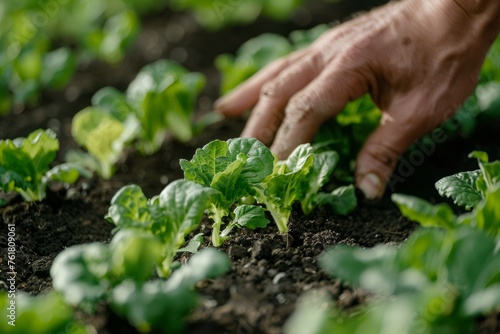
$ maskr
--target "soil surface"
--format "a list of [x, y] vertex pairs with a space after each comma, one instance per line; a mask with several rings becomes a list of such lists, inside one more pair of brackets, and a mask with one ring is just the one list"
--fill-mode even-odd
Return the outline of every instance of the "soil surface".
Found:
[[[319, 254], [331, 245], [345, 244], [369, 247], [382, 243], [402, 243], [417, 226], [402, 217], [387, 196], [378, 203], [360, 202], [358, 209], [348, 217], [335, 216], [326, 207], [304, 217], [298, 209], [292, 214], [288, 236], [279, 235], [274, 225], [260, 231], [237, 230], [221, 248], [232, 260], [231, 271], [225, 276], [200, 283], [197, 288], [201, 296], [201, 306], [190, 315], [186, 333], [220, 334], [229, 333], [282, 333], [282, 326], [293, 310], [297, 298], [305, 291], [316, 288], [326, 289], [342, 308], [348, 308], [358, 305], [368, 298], [366, 293], [342, 284], [319, 269], [316, 261]], [[193, 71], [200, 71], [208, 75], [208, 84], [199, 103], [200, 114], [211, 109], [211, 104], [218, 95], [218, 77], [212, 63], [217, 54], [235, 51], [241, 43], [263, 32], [289, 33], [290, 31], [344, 18], [351, 13], [374, 6], [375, 1], [348, 1], [328, 5], [312, 0], [306, 10], [299, 11], [290, 23], [277, 23], [261, 18], [252, 26], [237, 27], [217, 32], [205, 32], [188, 15], [163, 11], [144, 20], [144, 29], [130, 53], [121, 64], [112, 66], [96, 61], [83, 64], [66, 90], [45, 93], [37, 106], [19, 107], [0, 121], [0, 138], [12, 138], [26, 135], [37, 128], [52, 128], [59, 135], [62, 150], [57, 160], [62, 161], [66, 152], [76, 146], [70, 135], [72, 115], [89, 105], [92, 94], [104, 86], [114, 86], [123, 90], [145, 64], [161, 58], [175, 59]], [[170, 182], [183, 176], [177, 161], [181, 158], [190, 159], [197, 148], [214, 139], [227, 139], [238, 136], [244, 125], [243, 120], [227, 120], [211, 127], [199, 137], [185, 144], [168, 139], [159, 152], [146, 158], [133, 151], [126, 152], [112, 180], [95, 178], [81, 181], [68, 189], [56, 184], [49, 190], [47, 199], [38, 203], [24, 203], [16, 196], [7, 207], [0, 209], [0, 261], [6, 258], [7, 224], [16, 224], [17, 264], [17, 288], [34, 294], [44, 293], [51, 288], [50, 267], [55, 256], [64, 249], [73, 245], [97, 241], [109, 241], [113, 226], [103, 218], [114, 193], [125, 184], [138, 183], [149, 197], [157, 194]], [[425, 162], [396, 186], [396, 191], [422, 196], [432, 201], [439, 200], [432, 184], [441, 177], [455, 172], [476, 168], [475, 162], [465, 158], [474, 149], [487, 150], [493, 159], [500, 159], [499, 124], [492, 124], [467, 140], [459, 138], [438, 146], [433, 153], [426, 157]], [[95, 316], [79, 314], [81, 320], [92, 325], [98, 333], [136, 333], [129, 325], [104, 308]], [[500, 314], [478, 320], [478, 330], [482, 333], [500, 333]], [[210, 221], [205, 219], [197, 233], [202, 232], [210, 241]], [[2, 269], [0, 281], [6, 280]], [[180, 260], [187, 260], [186, 254]]]

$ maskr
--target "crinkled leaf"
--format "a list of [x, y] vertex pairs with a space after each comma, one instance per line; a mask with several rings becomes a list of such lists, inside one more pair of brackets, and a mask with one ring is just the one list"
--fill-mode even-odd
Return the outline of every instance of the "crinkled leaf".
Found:
[[179, 163], [184, 172], [184, 179], [191, 180], [197, 182], [207, 187], [209, 187], [215, 175], [227, 168], [227, 163], [225, 166], [217, 162], [220, 157], [225, 157], [228, 151], [228, 145], [225, 141], [216, 140], [209, 143], [200, 149], [197, 149], [191, 161], [181, 159]]
[[118, 160], [123, 151], [124, 145], [128, 138], [127, 130], [122, 122], [111, 115], [96, 108], [89, 107], [81, 111], [74, 116], [72, 124], [72, 135], [78, 143], [87, 149], [89, 153], [95, 157], [100, 162], [100, 168], [99, 172], [104, 178], [108, 178], [112, 176], [114, 165]]
[[418, 223], [425, 227], [437, 227], [453, 229], [457, 226], [457, 218], [450, 207], [446, 204], [433, 205], [426, 201], [416, 197], [400, 194], [393, 194], [391, 198], [393, 202], [395, 202], [405, 217]]
[[234, 211], [235, 216], [234, 219], [234, 223], [239, 226], [246, 227], [251, 229], [262, 228], [266, 227], [269, 223], [269, 220], [265, 217], [265, 213], [263, 208], [259, 206], [253, 205], [239, 205]]
[[481, 174], [481, 170], [476, 170], [478, 171], [464, 172], [443, 178], [436, 182], [435, 186], [441, 196], [445, 197], [452, 198], [455, 204], [465, 207], [468, 209], [476, 207], [483, 198], [482, 192], [477, 189], [476, 185], [477, 181]]
[[348, 186], [340, 187], [334, 190], [330, 193], [318, 193], [315, 198], [316, 203], [321, 206], [325, 205], [329, 205], [336, 214], [343, 215], [347, 215], [353, 211], [354, 211], [357, 206], [357, 200], [355, 192], [355, 189], [353, 185]]
[[51, 163], [54, 159], [59, 148], [59, 143], [53, 130], [40, 130], [33, 131], [27, 138], [19, 138], [12, 140], [0, 140], [0, 185], [5, 192], [14, 191], [22, 192], [23, 196], [28, 200], [42, 200], [45, 194], [45, 187], [42, 181], [43, 176], [48, 170]]
[[239, 154], [237, 158], [223, 171], [216, 174], [212, 180], [210, 187], [219, 191], [223, 195], [224, 203], [216, 203], [217, 207], [225, 209], [229, 207], [233, 203], [239, 199], [252, 193], [251, 185], [241, 176], [248, 158], [243, 154]]
[[129, 185], [121, 188], [113, 197], [106, 218], [114, 223], [117, 227], [122, 228], [140, 227], [149, 226], [152, 222], [150, 221], [151, 217], [150, 210], [149, 211], [150, 204], [140, 187], [136, 185]]
[[263, 181], [273, 171], [274, 157], [269, 148], [259, 141], [253, 138], [239, 138], [228, 140], [228, 151], [227, 158], [230, 160], [237, 158], [239, 154], [243, 154], [248, 158], [242, 172], [242, 177], [251, 184], [255, 185]]

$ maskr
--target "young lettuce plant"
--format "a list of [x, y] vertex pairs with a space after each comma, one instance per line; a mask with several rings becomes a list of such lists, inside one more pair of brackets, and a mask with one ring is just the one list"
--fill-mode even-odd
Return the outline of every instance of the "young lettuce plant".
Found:
[[251, 228], [265, 227], [268, 222], [265, 218], [263, 209], [259, 206], [245, 205], [242, 209], [237, 208], [234, 212], [234, 216], [229, 223], [226, 229], [221, 233], [221, 228], [224, 224], [224, 220], [230, 213], [233, 206], [239, 201], [246, 197], [256, 195], [260, 188], [261, 182], [272, 172], [275, 159], [270, 150], [263, 144], [255, 139], [247, 138], [237, 138], [226, 142], [217, 140], [212, 142], [197, 150], [191, 161], [181, 160], [180, 165], [184, 172], [185, 179], [194, 181], [200, 184], [206, 189], [210, 189], [213, 194], [209, 199], [208, 208], [209, 214], [214, 222], [212, 229], [212, 244], [217, 247], [221, 245], [227, 237], [230, 231], [235, 227], [245, 226]]
[[[75, 317], [73, 309], [66, 304], [58, 293], [52, 292], [34, 297], [21, 291], [17, 291], [14, 299], [4, 292], [0, 293], [0, 314], [4, 320], [0, 324], [0, 332], [6, 334], [45, 333], [89, 334], [89, 332], [84, 325], [78, 322]], [[10, 303], [15, 299], [15, 304]]]
[[46, 189], [50, 181], [57, 181], [69, 184], [74, 183], [81, 176], [91, 177], [89, 172], [77, 165], [69, 163], [61, 164], [49, 169], [50, 165], [54, 160], [59, 149], [59, 143], [54, 132], [51, 129], [45, 130], [40, 129], [33, 132], [26, 138], [19, 138], [12, 140], [0, 140], [0, 183], [1, 189], [5, 192], [16, 192], [22, 195], [26, 201], [38, 201], [44, 199], [46, 195]]
[[295, 202], [300, 202], [304, 213], [308, 214], [319, 205], [330, 205], [336, 214], [347, 214], [353, 210], [357, 204], [353, 186], [339, 188], [331, 193], [325, 193], [319, 192], [322, 186], [327, 182], [330, 175], [338, 162], [338, 154], [334, 152], [326, 152], [315, 154], [310, 144], [303, 144], [296, 148], [285, 161], [280, 161], [276, 163], [272, 174], [265, 179], [257, 190], [255, 197], [258, 202], [265, 205], [266, 209], [271, 213], [281, 233], [288, 233], [287, 224], [292, 211], [292, 207]]
[[[171, 133], [176, 138], [181, 141], [187, 141], [200, 132], [208, 125], [219, 120], [214, 113], [209, 113], [195, 122], [194, 114], [197, 97], [204, 85], [205, 80], [202, 74], [189, 72], [181, 66], [170, 61], [162, 60], [144, 67], [130, 84], [125, 94], [110, 87], [103, 88], [92, 97], [92, 106], [81, 111], [73, 118], [72, 132], [76, 141], [88, 151], [93, 158], [94, 162], [89, 164], [96, 166], [98, 172], [105, 178], [111, 177], [113, 173], [113, 166], [117, 162], [125, 147], [134, 144], [142, 153], [151, 154], [159, 150], [167, 133]], [[89, 159], [73, 155], [77, 161]]]
[[500, 184], [500, 161], [489, 162], [489, 158], [486, 152], [474, 151], [468, 156], [478, 160], [479, 170], [459, 173], [451, 176], [446, 177], [436, 182], [436, 188], [441, 196], [452, 198], [456, 205], [463, 206], [467, 209], [475, 208], [484, 198], [488, 191], [494, 191], [496, 187]]
[[209, 0], [176, 0], [171, 3], [173, 10], [188, 10], [192, 12], [200, 23], [205, 27], [212, 30], [216, 30], [226, 26], [244, 23], [249, 23], [255, 20], [261, 13], [268, 17], [280, 20], [285, 20], [289, 18], [293, 11], [299, 7], [303, 1], [299, 0], [273, 1], [251, 0], [239, 0], [220, 2], [216, 2]]
[[167, 277], [171, 274], [174, 255], [185, 242], [185, 237], [199, 225], [205, 209], [212, 198], [218, 195], [215, 190], [200, 185], [194, 182], [186, 180], [179, 180], [171, 183], [157, 196], [148, 200], [139, 186], [135, 185], [126, 186], [119, 190], [113, 198], [106, 218], [115, 224], [118, 230], [136, 229], [160, 239], [161, 245], [162, 260], [157, 269], [160, 277]]
[[[436, 229], [420, 229], [401, 247], [382, 245], [369, 249], [342, 245], [334, 247], [323, 254], [320, 260], [321, 266], [333, 276], [375, 294], [373, 298], [364, 305], [351, 312], [343, 312], [335, 308], [324, 295], [309, 296], [308, 308], [300, 307], [288, 323], [286, 333], [291, 334], [299, 333], [303, 325], [304, 317], [314, 312], [316, 323], [307, 331], [312, 334], [327, 333], [365, 333], [369, 327], [369, 333], [444, 333], [473, 332], [476, 317], [488, 315], [500, 306], [500, 277], [497, 272], [500, 265], [500, 256], [498, 242], [495, 238], [481, 231], [467, 227], [461, 227], [451, 231]], [[399, 321], [387, 321], [388, 317]]]
[[98, 243], [76, 246], [66, 249], [57, 256], [51, 269], [54, 289], [61, 293], [66, 303], [88, 312], [95, 310], [97, 303], [107, 303], [115, 313], [124, 317], [141, 332], [148, 332], [155, 329], [168, 333], [180, 333], [184, 327], [184, 320], [187, 315], [198, 303], [197, 295], [193, 288], [197, 282], [206, 278], [214, 278], [225, 273], [230, 266], [227, 256], [212, 249], [206, 249], [192, 256], [188, 263], [173, 273], [168, 280], [159, 279], [148, 281], [153, 271], [153, 267], [162, 261], [162, 243], [159, 238], [144, 231], [132, 228], [118, 231], [109, 245]]

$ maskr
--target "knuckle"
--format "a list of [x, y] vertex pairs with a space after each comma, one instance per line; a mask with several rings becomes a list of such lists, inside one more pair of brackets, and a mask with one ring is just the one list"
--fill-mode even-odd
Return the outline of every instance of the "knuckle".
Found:
[[285, 110], [287, 122], [294, 123], [299, 123], [309, 119], [317, 115], [317, 111], [313, 107], [313, 97], [309, 94], [304, 93], [295, 95], [291, 98]]
[[268, 82], [262, 86], [260, 93], [261, 97], [264, 98], [270, 98], [275, 97], [280, 94], [279, 93], [281, 89], [282, 85], [282, 80], [278, 79]]

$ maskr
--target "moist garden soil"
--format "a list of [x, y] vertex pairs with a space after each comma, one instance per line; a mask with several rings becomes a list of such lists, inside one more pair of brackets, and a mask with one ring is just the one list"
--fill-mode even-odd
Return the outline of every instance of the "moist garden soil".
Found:
[[[358, 289], [354, 289], [333, 279], [318, 267], [317, 258], [329, 246], [343, 244], [371, 247], [383, 243], [400, 244], [418, 227], [404, 218], [387, 196], [377, 203], [366, 202], [360, 198], [360, 206], [348, 217], [335, 216], [327, 207], [319, 209], [309, 216], [303, 216], [298, 209], [291, 215], [289, 235], [279, 235], [274, 224], [260, 231], [237, 230], [221, 248], [231, 259], [232, 265], [229, 273], [217, 279], [203, 281], [196, 286], [201, 296], [200, 306], [190, 315], [186, 333], [214, 334], [237, 333], [282, 333], [283, 324], [293, 311], [298, 297], [308, 289], [323, 288], [345, 309], [361, 304], [370, 296]], [[19, 197], [12, 198], [8, 206], [0, 210], [0, 258], [2, 269], [0, 281], [5, 281], [7, 224], [16, 224], [16, 283], [18, 289], [37, 295], [51, 290], [50, 267], [55, 256], [64, 249], [73, 245], [98, 241], [109, 242], [113, 226], [103, 218], [116, 191], [126, 184], [137, 183], [149, 197], [159, 193], [169, 182], [183, 177], [178, 162], [181, 158], [190, 159], [197, 148], [212, 140], [237, 137], [245, 124], [243, 120], [226, 120], [209, 128], [199, 137], [185, 144], [167, 139], [160, 152], [146, 158], [133, 151], [126, 152], [112, 180], [96, 178], [82, 181], [67, 189], [59, 185], [52, 186], [45, 201], [25, 204]], [[235, 51], [241, 43], [263, 32], [287, 33], [298, 28], [308, 28], [374, 5], [374, 1], [344, 2], [327, 6], [319, 2], [311, 1], [306, 9], [295, 15], [291, 23], [278, 23], [263, 19], [250, 26], [228, 29], [218, 32], [208, 32], [202, 29], [187, 15], [164, 11], [144, 20], [144, 28], [131, 52], [121, 64], [112, 66], [95, 61], [83, 64], [69, 86], [61, 91], [44, 93], [40, 104], [16, 109], [0, 122], [0, 138], [12, 138], [25, 135], [38, 128], [51, 128], [57, 132], [61, 143], [60, 162], [68, 150], [77, 147], [70, 135], [72, 115], [90, 104], [92, 94], [104, 86], [114, 86], [123, 90], [143, 66], [160, 58], [174, 59], [193, 71], [201, 71], [208, 76], [208, 84], [199, 104], [200, 112], [206, 112], [217, 95], [219, 77], [212, 65], [215, 55]], [[475, 169], [475, 162], [467, 159], [467, 154], [474, 149], [486, 150], [494, 160], [500, 158], [499, 125], [491, 124], [467, 140], [457, 138], [437, 147], [413, 173], [397, 186], [396, 191], [422, 196], [434, 202], [439, 198], [433, 187], [434, 182], [441, 177], [460, 171]], [[103, 307], [96, 315], [77, 314], [80, 319], [95, 328], [98, 333], [135, 333], [135, 329]], [[500, 314], [477, 320], [479, 333], [500, 333]], [[203, 233], [209, 247], [211, 221], [204, 219], [197, 233]], [[189, 254], [180, 254], [179, 260], [186, 261]]]

